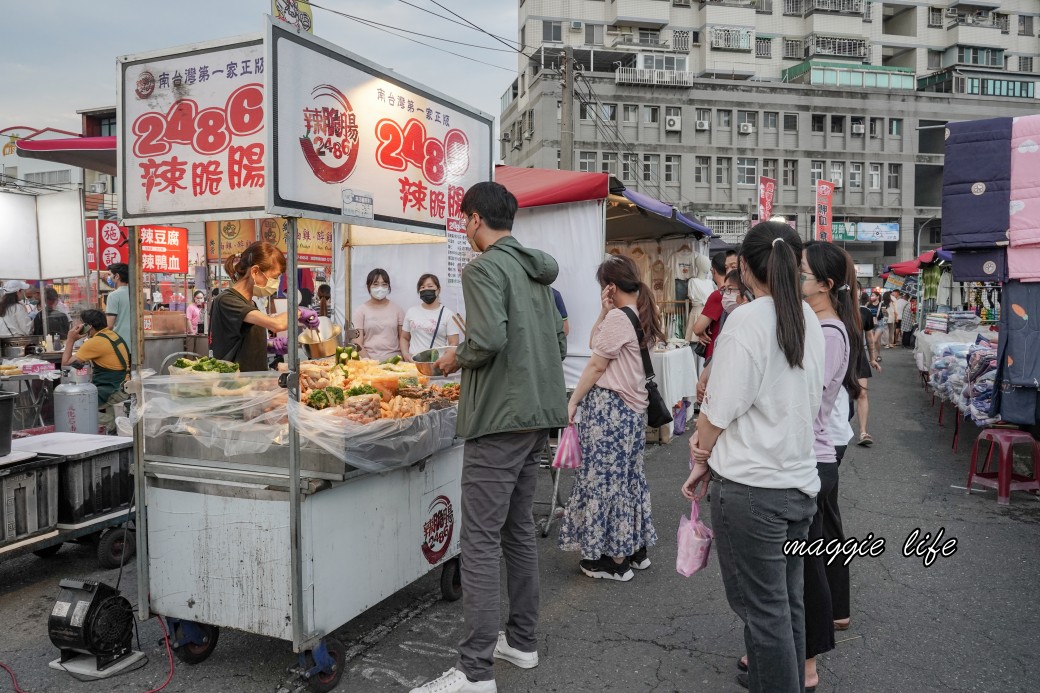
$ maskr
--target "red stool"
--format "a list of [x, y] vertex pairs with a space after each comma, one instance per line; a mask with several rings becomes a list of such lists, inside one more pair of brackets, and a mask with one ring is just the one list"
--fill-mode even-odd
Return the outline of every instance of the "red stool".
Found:
[[[973, 447], [970, 470], [967, 485], [969, 495], [973, 481], [983, 486], [997, 489], [997, 501], [999, 505], [1010, 505], [1010, 491], [1017, 490], [1040, 491], [1040, 444], [1028, 432], [1011, 429], [985, 429], [979, 435]], [[1031, 445], [1034, 469], [1032, 478], [1013, 473], [1013, 447], [1019, 444]], [[989, 440], [990, 446], [982, 471], [976, 473], [980, 442]], [[994, 449], [999, 447], [998, 471], [994, 472], [989, 471]]]

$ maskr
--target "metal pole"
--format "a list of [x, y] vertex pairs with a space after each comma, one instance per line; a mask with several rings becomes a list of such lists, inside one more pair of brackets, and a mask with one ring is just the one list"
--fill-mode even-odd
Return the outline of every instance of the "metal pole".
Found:
[[[294, 651], [300, 652], [306, 639], [303, 618], [303, 583], [301, 552], [301, 511], [299, 449], [299, 434], [290, 417], [288, 432], [289, 468], [289, 499], [291, 556], [291, 612]], [[297, 375], [299, 368], [299, 326], [296, 318], [298, 310], [297, 287], [298, 250], [297, 219], [291, 216], [288, 220], [286, 239], [288, 258], [286, 290], [288, 306], [288, 340], [287, 363], [290, 374], [288, 398], [299, 401], [299, 388]]]
[[570, 45], [564, 48], [564, 63], [562, 67], [562, 82], [560, 149], [560, 170], [574, 170], [574, 70], [573, 49]]
[[[143, 420], [139, 419], [134, 425], [133, 437], [135, 514], [138, 602], [138, 618], [146, 621], [151, 616], [149, 598], [150, 589], [147, 526], [147, 514]], [[127, 290], [130, 296], [130, 318], [133, 329], [130, 354], [133, 379], [138, 387], [136, 394], [139, 407], [143, 402], [142, 371], [145, 344], [143, 332], [143, 301], [141, 288], [143, 276], [138, 239], [138, 226], [131, 226], [129, 230], [129, 262], [130, 282]]]

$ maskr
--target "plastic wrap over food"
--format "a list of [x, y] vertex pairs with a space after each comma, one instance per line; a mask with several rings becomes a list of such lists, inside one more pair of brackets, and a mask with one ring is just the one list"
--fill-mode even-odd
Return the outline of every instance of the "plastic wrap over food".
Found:
[[192, 375], [154, 376], [142, 381], [140, 403], [130, 415], [134, 422], [142, 419], [145, 436], [150, 438], [169, 433], [187, 433], [207, 447], [220, 449], [229, 456], [263, 453], [272, 445], [284, 443], [287, 437], [288, 421], [286, 407], [289, 393], [278, 385], [278, 373], [201, 373]]
[[424, 414], [398, 419], [381, 419], [371, 423], [361, 424], [346, 418], [347, 410], [340, 408], [316, 410], [292, 400], [288, 404], [289, 416], [307, 447], [317, 446], [350, 466], [370, 472], [381, 472], [415, 463], [451, 445], [456, 434], [457, 408], [453, 406], [432, 410]]

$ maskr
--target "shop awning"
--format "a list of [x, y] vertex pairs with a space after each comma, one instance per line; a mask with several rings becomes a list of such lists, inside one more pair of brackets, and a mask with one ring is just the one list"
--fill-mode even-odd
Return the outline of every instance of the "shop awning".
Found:
[[495, 180], [507, 188], [517, 199], [520, 208], [524, 208], [604, 199], [608, 196], [609, 174], [498, 166], [495, 169]]
[[712, 233], [708, 227], [681, 213], [672, 205], [626, 187], [617, 178], [611, 178], [611, 195], [607, 213], [607, 237], [609, 241], [655, 239], [671, 236], [687, 236], [693, 234], [710, 237]]
[[919, 271], [921, 262], [918, 258], [913, 260], [892, 264], [888, 269], [889, 272], [902, 276], [907, 276], [915, 274]]
[[96, 171], [113, 176], [117, 175], [116, 136], [105, 137], [79, 137], [45, 140], [35, 140], [31, 139], [19, 140], [16, 144], [18, 156], [44, 160]]

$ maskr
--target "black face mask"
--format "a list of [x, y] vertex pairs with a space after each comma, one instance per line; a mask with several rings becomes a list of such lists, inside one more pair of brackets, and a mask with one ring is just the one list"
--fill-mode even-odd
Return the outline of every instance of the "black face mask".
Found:
[[423, 290], [419, 292], [420, 299], [426, 304], [431, 304], [437, 300], [437, 292], [434, 290]]

